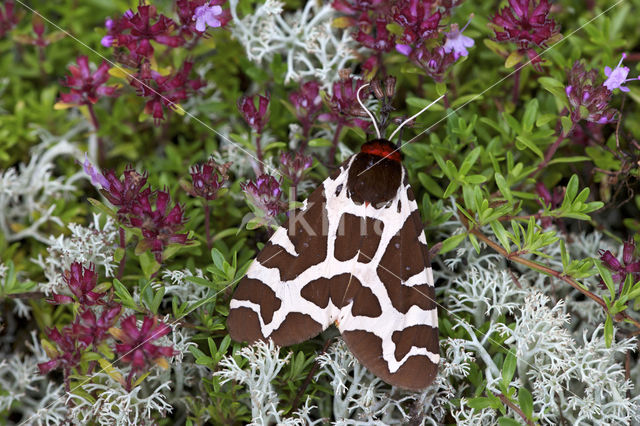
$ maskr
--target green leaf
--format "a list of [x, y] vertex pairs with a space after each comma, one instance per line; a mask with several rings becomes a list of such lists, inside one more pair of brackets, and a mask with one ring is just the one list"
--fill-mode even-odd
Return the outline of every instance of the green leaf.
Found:
[[138, 308], [134, 300], [128, 290], [118, 279], [113, 279], [113, 287], [116, 295], [125, 306], [137, 310]]
[[448, 238], [443, 242], [439, 254], [443, 254], [455, 249], [456, 247], [462, 243], [462, 241], [466, 238], [466, 234], [458, 234], [452, 236]]
[[530, 133], [532, 132], [534, 124], [536, 120], [539, 105], [537, 99], [533, 98], [526, 105], [524, 114], [522, 120], [522, 126], [525, 132]]
[[505, 360], [502, 367], [502, 382], [507, 388], [512, 380], [515, 373], [517, 363], [517, 359], [513, 351], [509, 351]]
[[155, 256], [148, 251], [145, 251], [139, 255], [140, 265], [144, 275], [149, 280], [153, 274], [158, 271], [161, 265], [156, 261]]
[[498, 425], [501, 426], [521, 426], [521, 423], [514, 419], [509, 417], [503, 417], [505, 416], [498, 418]]
[[507, 182], [501, 173], [497, 172], [494, 175], [495, 182], [503, 196], [511, 203], [513, 203], [513, 196]]
[[596, 260], [595, 264], [598, 271], [606, 286], [610, 292], [611, 300], [614, 300], [615, 298], [616, 291], [612, 276], [610, 271], [604, 267], [600, 261]]
[[544, 154], [540, 149], [532, 140], [525, 136], [521, 135], [516, 137], [517, 142], [516, 143], [516, 147], [522, 151], [524, 146], [529, 149], [535, 153], [540, 159], [544, 159]]
[[508, 233], [505, 229], [501, 222], [496, 220], [489, 223], [495, 235], [498, 239], [505, 250], [509, 253], [511, 252]]
[[476, 410], [482, 410], [487, 408], [492, 407], [493, 404], [491, 399], [486, 397], [475, 397], [477, 398], [472, 398], [468, 400], [468, 406]]
[[432, 194], [438, 198], [442, 198], [444, 194], [443, 190], [440, 187], [430, 176], [423, 172], [418, 172], [418, 179], [424, 188]]
[[562, 117], [561, 118], [561, 122], [563, 131], [563, 135], [567, 136], [571, 131], [573, 127], [573, 122], [570, 117], [564, 116]]
[[605, 321], [604, 332], [605, 343], [607, 348], [610, 348], [612, 343], [613, 337], [613, 323], [612, 319], [610, 315], [607, 315], [607, 317]]
[[211, 252], [211, 257], [214, 264], [219, 270], [223, 270], [224, 268], [225, 259], [223, 255], [218, 249], [212, 247]]
[[518, 399], [519, 405], [521, 409], [527, 418], [531, 420], [533, 416], [533, 399], [531, 393], [525, 388], [523, 387], [518, 390]]

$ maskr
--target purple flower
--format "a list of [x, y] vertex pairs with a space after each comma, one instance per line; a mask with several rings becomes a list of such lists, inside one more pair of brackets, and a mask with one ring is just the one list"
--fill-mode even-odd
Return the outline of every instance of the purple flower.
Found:
[[571, 116], [572, 121], [576, 123], [583, 119], [587, 121], [601, 124], [611, 122], [615, 119], [616, 111], [609, 107], [612, 92], [603, 85], [597, 83], [597, 77], [598, 73], [594, 70], [586, 71], [583, 65], [577, 60], [568, 74], [568, 81], [569, 85], [565, 88], [565, 92], [568, 98], [570, 104]]
[[543, 61], [532, 47], [546, 47], [548, 42], [555, 40], [559, 33], [559, 27], [554, 20], [549, 18], [550, 6], [547, 0], [509, 0], [509, 7], [502, 8], [493, 18], [494, 32], [497, 41], [510, 41], [518, 44], [518, 50], [523, 53], [527, 53], [533, 65], [540, 68], [539, 63]]
[[300, 182], [305, 171], [310, 168], [313, 163], [312, 157], [303, 155], [300, 151], [294, 153], [292, 152], [282, 153], [280, 160], [282, 173], [289, 178], [293, 182], [294, 186]]
[[273, 176], [267, 175], [262, 175], [257, 178], [255, 182], [250, 182], [241, 184], [241, 188], [248, 196], [252, 204], [268, 216], [272, 217], [276, 216], [284, 211], [284, 205], [281, 199], [282, 196], [281, 181], [276, 180]]
[[452, 52], [446, 52], [444, 47], [439, 46], [429, 49], [424, 46], [419, 49], [413, 50], [410, 55], [410, 59], [428, 75], [437, 82], [442, 82], [446, 73], [449, 68], [457, 59], [456, 54]]
[[89, 176], [92, 183], [96, 188], [101, 189], [109, 190], [110, 184], [106, 177], [98, 171], [96, 167], [92, 164], [88, 158], [87, 152], [85, 155], [85, 160], [83, 164], [82, 164], [84, 172]]
[[218, 192], [228, 178], [227, 172], [231, 164], [230, 162], [222, 165], [217, 164], [213, 159], [209, 159], [206, 163], [193, 165], [190, 171], [192, 179], [192, 185], [185, 188], [189, 194], [195, 197], [201, 197], [207, 200], [213, 200], [217, 198]]
[[121, 329], [113, 328], [109, 330], [113, 336], [123, 343], [116, 344], [116, 350], [121, 356], [121, 360], [132, 365], [133, 371], [141, 371], [152, 363], [154, 363], [166, 368], [167, 364], [165, 357], [169, 357], [175, 355], [175, 350], [170, 346], [159, 346], [151, 343], [154, 341], [168, 334], [171, 330], [169, 326], [158, 321], [156, 317], [144, 317], [142, 325], [140, 329], [138, 329], [135, 315], [132, 315], [121, 321]]
[[223, 24], [220, 19], [223, 13], [222, 7], [218, 5], [212, 5], [206, 4], [197, 8], [196, 8], [192, 19], [196, 21], [195, 27], [197, 31], [204, 32], [207, 26], [217, 28], [215, 27], [219, 27]]
[[445, 33], [446, 37], [446, 41], [444, 45], [444, 49], [445, 53], [454, 52], [454, 57], [456, 60], [461, 56], [468, 56], [467, 48], [474, 46], [474, 40], [471, 38], [463, 35], [462, 33], [469, 25], [473, 16], [472, 15], [464, 27], [460, 31], [458, 24], [451, 24], [451, 30], [449, 33]]
[[98, 318], [92, 310], [87, 309], [78, 316], [74, 325], [76, 324], [81, 325], [83, 331], [79, 334], [79, 338], [84, 341], [89, 341], [95, 346], [97, 346], [108, 337], [108, 331], [114, 324], [118, 315], [121, 313], [122, 306], [118, 304], [114, 304], [113, 306], [107, 308], [106, 306]]
[[81, 340], [79, 330], [77, 322], [76, 327], [70, 326], [63, 327], [62, 332], [55, 328], [46, 330], [47, 337], [56, 344], [56, 348], [49, 344], [44, 345], [45, 351], [51, 360], [37, 365], [41, 374], [45, 374], [57, 367], [61, 366], [67, 371], [80, 363], [83, 350], [90, 344], [85, 335]]
[[164, 110], [163, 106], [170, 110], [177, 110], [179, 102], [186, 100], [190, 94], [201, 88], [205, 84], [199, 79], [189, 79], [189, 75], [194, 64], [188, 60], [184, 62], [181, 69], [174, 74], [164, 76], [150, 69], [150, 65], [148, 61], [143, 64], [142, 69], [137, 78], [130, 81], [131, 86], [135, 87], [138, 95], [147, 99], [145, 106], [144, 113], [152, 115], [156, 124], [160, 121], [165, 119]]
[[404, 44], [396, 44], [396, 46], [395, 47], [398, 52], [406, 56], [409, 56], [411, 53], [413, 49], [410, 45]]
[[608, 77], [606, 81], [602, 85], [611, 91], [617, 88], [624, 92], [629, 92], [629, 88], [621, 85], [625, 83], [625, 82], [640, 79], [640, 76], [633, 78], [627, 79], [629, 68], [621, 66], [623, 61], [626, 57], [626, 53], [623, 53], [619, 63], [618, 64], [615, 69], [612, 70], [609, 66], [605, 66], [604, 71], [606, 77]]
[[[364, 84], [363, 80], [345, 76], [341, 79], [333, 84], [332, 96], [328, 103], [331, 109], [330, 113], [321, 114], [318, 118], [322, 121], [336, 122], [342, 125], [351, 127], [356, 126], [366, 130], [371, 122], [356, 117], [367, 117], [367, 115], [358, 102], [357, 97], [357, 93], [360, 87]], [[369, 88], [365, 88], [361, 94], [363, 100], [367, 95]]]
[[60, 99], [63, 103], [77, 105], [84, 105], [95, 104], [101, 96], [116, 96], [116, 87], [103, 85], [108, 81], [109, 77], [108, 71], [111, 66], [104, 60], [94, 73], [91, 73], [87, 56], [81, 55], [76, 59], [77, 65], [70, 65], [69, 68], [71, 75], [66, 76], [62, 83], [62, 85], [71, 89], [70, 93], [64, 93], [60, 95]]
[[[633, 276], [634, 282], [640, 279], [640, 260], [635, 257], [634, 254], [636, 246], [633, 240], [629, 239], [623, 246], [623, 250], [622, 263], [608, 250], [599, 250], [600, 259], [606, 268], [613, 272], [612, 276], [614, 283], [619, 283], [618, 293], [621, 293], [625, 281], [628, 274], [632, 274]], [[601, 279], [601, 287], [606, 288]]]
[[107, 182], [107, 186], [100, 190], [102, 194], [110, 203], [119, 208], [118, 212], [119, 220], [126, 223], [127, 215], [133, 212], [134, 206], [138, 204], [138, 200], [151, 192], [149, 188], [143, 189], [147, 182], [147, 173], [141, 174], [129, 166], [124, 169], [122, 180], [116, 176], [114, 171], [108, 170], [104, 176]]
[[100, 300], [104, 294], [102, 293], [97, 293], [93, 291], [97, 283], [97, 276], [94, 265], [90, 263], [90, 268], [85, 268], [80, 262], [73, 262], [70, 266], [70, 270], [64, 271], [63, 278], [69, 289], [73, 295], [73, 297], [67, 295], [53, 294], [53, 303], [60, 304], [71, 303], [76, 302], [83, 306], [90, 306], [101, 303]]
[[[187, 234], [179, 233], [187, 219], [184, 216], [184, 211], [181, 205], [177, 204], [170, 208], [171, 199], [169, 193], [165, 191], [158, 191], [151, 193], [145, 190], [138, 198], [133, 206], [129, 220], [131, 226], [139, 228], [141, 230], [144, 240], [139, 243], [139, 249], [150, 249], [155, 255], [157, 262], [162, 264], [162, 251], [171, 243], [184, 244], [187, 242]], [[155, 195], [155, 209], [152, 209], [150, 197]]]
[[296, 116], [301, 123], [305, 134], [307, 134], [315, 119], [317, 114], [322, 107], [322, 100], [319, 91], [319, 83], [315, 81], [310, 81], [305, 83], [301, 86], [299, 91], [293, 92], [289, 95], [289, 99], [296, 111]]
[[14, 1], [4, 1], [4, 11], [0, 7], [0, 38], [5, 37], [6, 33], [10, 31], [15, 27], [18, 22], [18, 19], [14, 12]]
[[268, 120], [267, 108], [270, 100], [268, 93], [266, 96], [258, 95], [259, 107], [256, 109], [253, 96], [241, 96], [237, 102], [237, 106], [242, 115], [245, 120], [253, 130], [260, 134], [262, 131]]
[[139, 6], [136, 14], [131, 11], [127, 11], [115, 26], [117, 30], [115, 36], [117, 45], [122, 46], [127, 48], [133, 56], [133, 59], [140, 62], [145, 58], [149, 58], [153, 55], [154, 49], [151, 43], [153, 41], [173, 48], [183, 45], [185, 41], [181, 36], [171, 35], [177, 25], [174, 21], [162, 14], [158, 15], [157, 10], [155, 6], [143, 5], [145, 6]]

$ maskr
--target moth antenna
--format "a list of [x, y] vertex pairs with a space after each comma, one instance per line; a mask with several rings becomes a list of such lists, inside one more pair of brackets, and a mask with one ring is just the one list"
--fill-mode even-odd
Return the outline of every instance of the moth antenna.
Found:
[[392, 133], [389, 138], [389, 140], [392, 140], [395, 134], [402, 129], [403, 126], [412, 120], [420, 115], [427, 110], [445, 96], [444, 95], [444, 94], [425, 107], [417, 113], [403, 121]]
[[369, 116], [371, 119], [375, 129], [377, 136], [378, 140], [379, 139], [381, 138], [381, 134], [376, 122], [376, 121], [373, 115], [370, 111], [363, 103], [360, 97], [360, 94], [361, 90], [370, 85], [369, 83], [363, 85], [358, 89], [357, 94], [357, 100], [360, 105], [363, 109]]

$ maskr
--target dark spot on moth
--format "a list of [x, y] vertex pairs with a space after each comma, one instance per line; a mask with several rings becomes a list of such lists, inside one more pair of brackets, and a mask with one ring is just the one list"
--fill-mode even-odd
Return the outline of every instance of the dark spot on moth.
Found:
[[250, 301], [260, 306], [260, 313], [264, 322], [268, 324], [271, 322], [274, 312], [279, 309], [281, 305], [281, 301], [269, 287], [260, 281], [258, 280], [245, 277], [240, 281], [234, 294], [233, 298], [237, 300], [245, 300]]
[[339, 195], [343, 188], [343, 184], [341, 184], [337, 186], [335, 194], [337, 196]]
[[312, 281], [305, 285], [301, 292], [301, 296], [307, 300], [322, 308], [327, 308], [330, 299], [334, 306], [341, 308], [353, 301], [352, 312], [353, 316], [361, 316], [376, 317], [382, 314], [381, 307], [377, 298], [369, 288], [363, 286], [358, 279], [350, 274], [345, 273], [329, 278], [320, 278]]
[[245, 307], [241, 307], [239, 308], [231, 309], [227, 319], [227, 323], [230, 337], [235, 341], [252, 343], [259, 340], [264, 340], [264, 337], [261, 332], [260, 323], [258, 316], [253, 310]]
[[377, 268], [377, 273], [386, 288], [393, 305], [399, 312], [406, 313], [411, 306], [415, 305], [426, 310], [435, 308], [435, 293], [433, 287], [427, 285], [425, 272], [424, 277], [424, 285], [417, 285], [412, 287], [403, 285], [403, 281], [407, 280], [414, 275], [424, 271], [428, 265], [428, 248], [418, 240], [423, 231], [418, 210], [414, 211], [406, 220], [402, 228], [391, 240]]
[[337, 260], [344, 261], [351, 259], [360, 251], [361, 255], [357, 258], [360, 263], [369, 263], [377, 251], [384, 226], [382, 221], [368, 217], [365, 218], [348, 213], [341, 215], [334, 247], [334, 255]]
[[274, 343], [280, 346], [287, 346], [305, 341], [319, 334], [323, 329], [320, 323], [314, 320], [309, 315], [296, 312], [290, 312], [286, 317], [280, 327], [275, 330], [269, 337], [273, 340]]
[[[382, 355], [382, 340], [377, 336], [372, 333], [362, 330], [355, 330], [353, 331], [344, 331], [342, 334], [345, 341], [355, 357], [366, 367], [377, 376], [389, 384], [406, 389], [415, 390], [421, 390], [427, 387], [434, 379], [437, 372], [437, 365], [432, 362], [425, 356], [413, 356], [407, 359], [395, 373], [391, 373], [387, 364]], [[437, 346], [437, 332], [434, 337]]]
[[415, 325], [401, 330], [395, 331], [392, 336], [392, 341], [396, 344], [395, 355], [396, 359], [400, 360], [410, 351], [412, 346], [415, 346], [421, 348], [426, 348], [430, 353], [439, 354], [438, 335], [438, 329], [436, 328], [425, 325]]

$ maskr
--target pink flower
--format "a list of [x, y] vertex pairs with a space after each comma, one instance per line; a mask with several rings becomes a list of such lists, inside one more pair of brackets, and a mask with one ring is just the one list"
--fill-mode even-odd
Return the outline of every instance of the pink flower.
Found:
[[268, 94], [265, 96], [259, 95], [258, 97], [259, 107], [256, 109], [253, 96], [241, 96], [237, 102], [237, 106], [243, 117], [249, 126], [258, 133], [261, 133], [268, 120], [267, 108], [270, 100]]
[[623, 61], [626, 57], [626, 53], [623, 53], [619, 63], [613, 70], [608, 66], [605, 66], [604, 71], [606, 77], [608, 77], [606, 81], [602, 85], [611, 91], [617, 88], [624, 92], [629, 92], [629, 88], [621, 85], [625, 83], [625, 82], [640, 79], [640, 75], [639, 77], [627, 79], [629, 68], [625, 66], [621, 66]]
[[97, 277], [94, 265], [90, 263], [90, 268], [85, 268], [80, 262], [73, 262], [70, 266], [70, 270], [64, 271], [63, 278], [73, 296], [57, 294], [53, 294], [53, 302], [59, 304], [71, 303], [76, 302], [83, 306], [91, 306], [100, 303], [103, 294], [94, 292], [93, 290], [97, 284]]
[[143, 63], [142, 68], [136, 79], [132, 79], [130, 83], [136, 90], [139, 96], [147, 98], [144, 111], [148, 114], [152, 115], [156, 124], [160, 121], [165, 119], [164, 110], [164, 106], [170, 110], [174, 110], [178, 109], [178, 103], [187, 99], [189, 95], [201, 88], [205, 84], [199, 79], [189, 79], [189, 75], [192, 69], [193, 63], [189, 61], [185, 61], [181, 69], [174, 74], [163, 76], [156, 72], [151, 70], [149, 62]]
[[319, 83], [315, 81], [310, 81], [303, 84], [298, 91], [293, 92], [288, 96], [296, 111], [296, 116], [302, 125], [305, 134], [307, 134], [313, 123], [318, 113], [322, 107], [322, 100], [319, 91]]
[[[333, 89], [332, 96], [328, 103], [331, 109], [331, 113], [320, 114], [319, 119], [322, 121], [332, 121], [348, 127], [356, 126], [362, 128], [363, 130], [368, 128], [370, 122], [356, 117], [366, 117], [366, 113], [362, 109], [357, 100], [357, 90], [364, 84], [364, 80], [347, 77], [333, 84]], [[368, 88], [366, 88], [361, 95], [363, 99], [366, 97]]]
[[5, 36], [7, 32], [11, 31], [16, 25], [18, 23], [18, 19], [14, 12], [14, 1], [4, 1], [4, 11], [0, 7], [0, 38]]
[[460, 31], [457, 24], [451, 24], [451, 31], [446, 33], [446, 41], [444, 45], [444, 49], [445, 53], [454, 52], [454, 58], [457, 59], [462, 56], [468, 56], [467, 48], [474, 46], [474, 40], [471, 38], [463, 35], [462, 33], [467, 27], [471, 21], [472, 17], [471, 17], [464, 27]]
[[568, 74], [568, 86], [564, 89], [569, 101], [572, 121], [576, 123], [583, 119], [587, 121], [601, 124], [615, 121], [616, 111], [609, 107], [612, 92], [606, 87], [597, 83], [598, 78], [595, 70], [586, 71], [583, 65], [577, 60]]
[[195, 27], [197, 31], [204, 32], [207, 26], [217, 28], [215, 27], [219, 27], [223, 24], [220, 19], [223, 13], [223, 11], [221, 7], [217, 5], [212, 5], [206, 4], [195, 9], [195, 11], [192, 19], [196, 21]]
[[111, 66], [104, 60], [94, 73], [91, 73], [87, 56], [81, 55], [76, 60], [77, 65], [69, 65], [70, 76], [66, 76], [61, 84], [71, 89], [70, 93], [64, 93], [60, 95], [60, 100], [65, 103], [76, 105], [84, 105], [95, 104], [101, 96], [116, 96], [116, 87], [108, 86], [103, 86], [109, 78], [108, 70]]
[[98, 169], [89, 161], [87, 153], [85, 153], [85, 160], [83, 164], [82, 164], [84, 172], [90, 177], [92, 183], [96, 188], [100, 189], [104, 189], [108, 190], [110, 188], [110, 184], [106, 177], [98, 171]]
[[[136, 227], [140, 229], [144, 238], [141, 244], [140, 248], [145, 249], [150, 249], [155, 255], [157, 262], [162, 264], [162, 251], [171, 243], [184, 244], [187, 242], [187, 234], [183, 234], [179, 233], [187, 219], [184, 216], [184, 211], [181, 205], [177, 204], [170, 208], [171, 199], [169, 193], [165, 191], [157, 191], [153, 193], [144, 190], [137, 199], [132, 209], [129, 219], [131, 226]], [[155, 209], [152, 209], [150, 198], [155, 195]]]
[[[600, 259], [606, 268], [613, 272], [612, 276], [614, 283], [619, 283], [618, 293], [621, 293], [623, 286], [628, 274], [632, 274], [635, 283], [640, 277], [640, 260], [634, 256], [634, 254], [636, 247], [634, 241], [630, 239], [624, 243], [623, 250], [622, 263], [608, 250], [599, 250]], [[604, 284], [601, 279], [601, 287], [606, 288]]]
[[281, 199], [282, 195], [281, 182], [277, 180], [272, 176], [264, 174], [258, 177], [255, 182], [250, 182], [241, 184], [241, 188], [249, 197], [254, 206], [264, 212], [266, 216], [274, 217], [284, 211], [284, 206]]
[[305, 171], [311, 167], [313, 163], [312, 157], [303, 155], [300, 151], [294, 153], [292, 152], [282, 153], [280, 159], [282, 173], [286, 176], [296, 185], [300, 182]]
[[153, 363], [161, 365], [166, 365], [166, 359], [163, 358], [175, 355], [175, 350], [170, 346], [159, 346], [151, 343], [154, 341], [168, 334], [171, 330], [169, 326], [158, 321], [156, 317], [144, 317], [142, 325], [138, 330], [135, 315], [132, 315], [121, 321], [121, 329], [113, 328], [110, 329], [111, 334], [123, 343], [116, 344], [116, 350], [121, 356], [121, 360], [126, 363], [131, 363], [133, 371], [139, 371]]
[[217, 198], [218, 192], [222, 187], [228, 178], [227, 171], [231, 164], [230, 162], [223, 165], [216, 164], [213, 159], [209, 159], [206, 163], [193, 165], [190, 171], [192, 179], [192, 186], [186, 189], [193, 196], [201, 197], [207, 200], [213, 200]]
[[118, 212], [119, 220], [126, 222], [126, 216], [133, 212], [133, 208], [137, 205], [139, 199], [148, 195], [151, 191], [149, 188], [143, 189], [147, 182], [147, 173], [141, 174], [134, 170], [131, 166], [127, 166], [124, 170], [122, 180], [116, 176], [115, 172], [111, 170], [107, 171], [104, 177], [108, 186], [106, 186], [100, 191], [110, 203], [119, 208]]
[[502, 9], [493, 17], [494, 31], [497, 41], [510, 41], [518, 44], [518, 50], [523, 53], [527, 53], [533, 65], [540, 69], [539, 63], [543, 61], [533, 47], [545, 47], [549, 41], [555, 39], [559, 32], [559, 27], [553, 19], [549, 18], [550, 6], [547, 0], [509, 0], [509, 6]]

